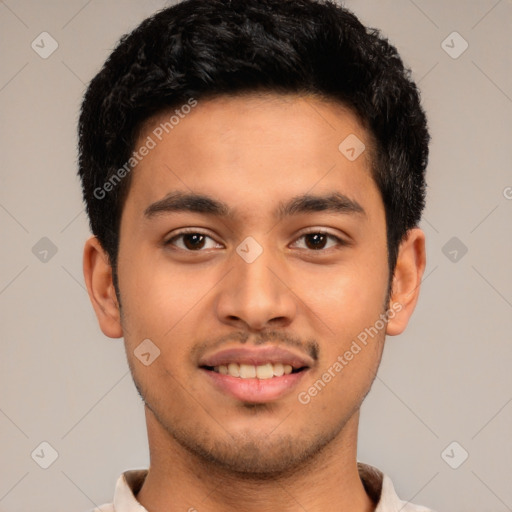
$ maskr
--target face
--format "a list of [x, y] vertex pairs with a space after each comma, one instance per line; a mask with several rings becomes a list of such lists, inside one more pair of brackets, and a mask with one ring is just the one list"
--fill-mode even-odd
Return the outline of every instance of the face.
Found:
[[[386, 328], [385, 321], [388, 278], [385, 214], [382, 200], [370, 172], [368, 135], [351, 112], [340, 105], [306, 96], [251, 96], [201, 102], [167, 134], [157, 127], [171, 115], [153, 118], [140, 136], [136, 149], [152, 138], [156, 144], [134, 169], [121, 220], [118, 272], [122, 329], [132, 374], [154, 426], [191, 453], [235, 471], [257, 473], [283, 471], [303, 463], [340, 435], [369, 390], [380, 360]], [[355, 160], [339, 150], [340, 143], [353, 134], [368, 148]]]

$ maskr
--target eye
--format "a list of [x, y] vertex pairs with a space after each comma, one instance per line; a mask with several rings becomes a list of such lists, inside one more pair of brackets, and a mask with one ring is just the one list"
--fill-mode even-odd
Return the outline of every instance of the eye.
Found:
[[[224, 247], [209, 236], [202, 232], [190, 230], [177, 233], [166, 241], [164, 245], [171, 245], [179, 249], [190, 252], [200, 252], [204, 250], [219, 248]], [[292, 245], [301, 249], [316, 251], [326, 250], [336, 246], [348, 245], [344, 240], [332, 234], [325, 231], [315, 231], [302, 234]], [[303, 243], [299, 242], [303, 239]]]
[[[312, 250], [316, 251], [330, 248], [334, 246], [339, 246], [348, 245], [345, 241], [334, 235], [324, 231], [314, 231], [316, 232], [311, 232], [301, 235], [293, 245], [297, 247], [298, 241], [304, 239], [303, 247], [298, 247], [300, 248]], [[329, 241], [333, 242], [329, 246]]]
[[204, 249], [212, 249], [222, 247], [222, 245], [217, 243], [214, 239], [204, 233], [193, 231], [184, 231], [175, 235], [166, 241], [164, 245], [172, 245], [180, 249], [187, 251], [193, 251], [198, 252]]

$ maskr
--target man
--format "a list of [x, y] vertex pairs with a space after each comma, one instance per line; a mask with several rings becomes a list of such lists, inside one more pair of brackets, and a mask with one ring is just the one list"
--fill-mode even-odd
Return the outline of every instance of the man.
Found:
[[425, 266], [425, 236], [418, 226], [424, 204], [429, 135], [417, 89], [395, 50], [376, 30], [364, 28], [353, 14], [334, 3], [311, 0], [187, 0], [154, 15], [122, 40], [86, 92], [80, 119], [80, 175], [93, 235], [84, 250], [84, 274], [91, 301], [105, 336], [124, 339], [128, 361], [137, 390], [144, 401], [150, 451], [150, 469], [126, 471], [117, 482], [113, 504], [101, 506], [101, 511], [324, 511], [377, 512], [429, 510], [399, 500], [389, 478], [375, 468], [356, 461], [359, 409], [377, 373], [386, 336], [402, 333], [415, 307]]

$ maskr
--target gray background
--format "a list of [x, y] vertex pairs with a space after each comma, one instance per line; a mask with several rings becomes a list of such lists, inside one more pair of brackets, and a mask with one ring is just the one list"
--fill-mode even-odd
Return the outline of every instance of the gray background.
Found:
[[[512, 371], [512, 315], [511, 226], [512, 213], [511, 130], [512, 98], [512, 1], [351, 0], [345, 3], [368, 25], [378, 27], [397, 46], [421, 89], [433, 137], [428, 175], [428, 205], [421, 225], [427, 234], [428, 263], [417, 310], [405, 334], [388, 338], [379, 374], [362, 409], [358, 458], [389, 473], [401, 498], [451, 512], [512, 510]], [[2, 340], [0, 414], [0, 512], [79, 512], [112, 499], [116, 479], [123, 470], [149, 465], [143, 408], [130, 377], [121, 340], [105, 339], [98, 327], [83, 284], [81, 264], [83, 244], [89, 233], [76, 172], [76, 120], [85, 85], [96, 73], [120, 36], [167, 3], [161, 0], [49, 0], [45, 2], [11, 0], [0, 2], [1, 65], [0, 70], [1, 145], [0, 158], [0, 201], [1, 243], [0, 303]], [[38, 36], [46, 30], [58, 43], [58, 49], [45, 60], [31, 48], [32, 40], [48, 51], [51, 41]], [[464, 43], [458, 36], [447, 37], [456, 30], [469, 45], [466, 51], [456, 58]], [[46, 470], [39, 466], [52, 462], [53, 449], [59, 456]]]

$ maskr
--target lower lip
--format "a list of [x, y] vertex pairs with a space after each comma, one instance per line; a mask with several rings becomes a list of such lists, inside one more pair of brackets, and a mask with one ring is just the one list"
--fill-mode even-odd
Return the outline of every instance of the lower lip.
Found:
[[273, 377], [269, 379], [260, 379], [256, 378], [244, 379], [222, 374], [201, 368], [216, 388], [240, 401], [254, 403], [263, 403], [276, 400], [290, 393], [298, 384], [308, 370], [304, 370], [279, 377]]

